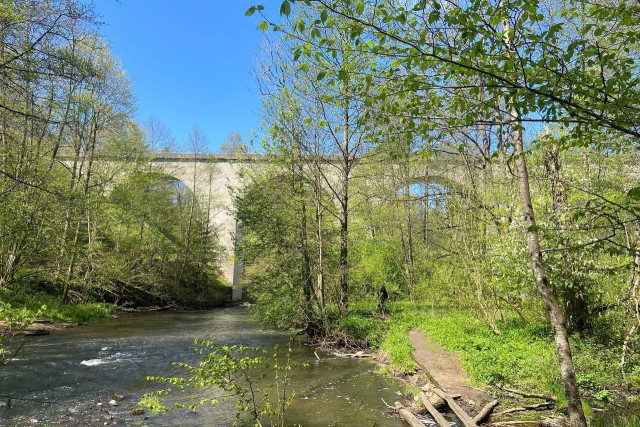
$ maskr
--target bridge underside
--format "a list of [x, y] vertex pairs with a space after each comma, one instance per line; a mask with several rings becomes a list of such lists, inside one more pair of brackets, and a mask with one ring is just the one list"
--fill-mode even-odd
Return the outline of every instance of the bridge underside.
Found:
[[[195, 194], [200, 206], [207, 206], [209, 210], [209, 226], [216, 231], [220, 243], [224, 250], [220, 264], [222, 273], [227, 282], [233, 287], [232, 297], [234, 301], [242, 299], [242, 290], [240, 283], [242, 264], [235, 256], [235, 241], [241, 237], [233, 207], [234, 203], [233, 191], [240, 186], [240, 170], [249, 165], [265, 164], [270, 161], [266, 155], [226, 155], [159, 153], [151, 160], [152, 167], [182, 182]], [[454, 185], [457, 183], [463, 186], [464, 177], [468, 171], [458, 156], [454, 159], [452, 155], [438, 155], [438, 162], [429, 162], [436, 167], [430, 166], [428, 175], [423, 169], [421, 174], [416, 175], [415, 180], [423, 182], [438, 182], [438, 178]], [[339, 179], [336, 173], [335, 179]]]
[[237, 236], [237, 223], [233, 208], [233, 197], [232, 190], [239, 186], [239, 169], [248, 161], [256, 161], [252, 157], [240, 159], [233, 156], [220, 156], [193, 154], [159, 153], [151, 161], [152, 167], [182, 182], [190, 191], [194, 192], [199, 205], [209, 209], [209, 225], [211, 229], [215, 230], [220, 244], [224, 250], [219, 263], [223, 277], [233, 287], [232, 298], [235, 302], [242, 299], [242, 289], [239, 284], [242, 267], [235, 257], [235, 243]]

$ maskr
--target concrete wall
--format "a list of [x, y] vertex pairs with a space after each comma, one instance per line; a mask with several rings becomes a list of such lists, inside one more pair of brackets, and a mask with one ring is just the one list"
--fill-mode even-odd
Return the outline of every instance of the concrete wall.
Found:
[[[242, 290], [239, 284], [242, 268], [241, 262], [235, 256], [235, 242], [241, 231], [238, 226], [234, 210], [234, 197], [233, 190], [238, 189], [240, 184], [239, 171], [245, 167], [268, 162], [267, 156], [259, 155], [220, 155], [198, 154], [157, 153], [151, 161], [152, 169], [179, 180], [195, 193], [200, 206], [204, 208], [211, 206], [210, 226], [215, 229], [224, 252], [221, 262], [222, 273], [227, 281], [233, 285], [233, 300], [242, 299]], [[464, 177], [468, 172], [468, 167], [458, 155], [446, 154], [438, 154], [438, 161], [434, 161], [428, 171], [415, 171], [415, 182], [441, 182], [446, 185], [456, 183], [461, 184], [466, 181]], [[330, 167], [324, 175], [330, 180], [338, 180], [340, 174], [338, 168]], [[393, 185], [391, 177], [378, 176], [386, 185]], [[393, 176], [392, 170], [387, 171]]]
[[233, 285], [233, 300], [238, 300], [242, 298], [242, 288], [238, 285], [241, 272], [241, 264], [235, 260], [235, 241], [238, 230], [233, 201], [233, 189], [237, 189], [239, 185], [239, 170], [249, 163], [264, 161], [264, 157], [255, 155], [239, 156], [227, 156], [191, 154], [159, 153], [151, 161], [152, 169], [166, 174], [182, 182], [189, 190], [194, 192], [200, 206], [205, 209], [211, 205], [209, 224], [216, 232], [224, 251], [221, 263], [222, 274], [228, 282]]

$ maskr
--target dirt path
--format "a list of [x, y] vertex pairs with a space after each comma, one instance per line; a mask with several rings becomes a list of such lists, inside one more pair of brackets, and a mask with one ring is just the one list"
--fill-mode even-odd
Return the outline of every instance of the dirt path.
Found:
[[432, 383], [451, 395], [460, 394], [469, 406], [474, 407], [480, 407], [484, 404], [493, 399], [485, 391], [468, 385], [470, 381], [461, 364], [459, 356], [432, 342], [427, 335], [420, 331], [410, 330], [409, 337], [414, 349], [412, 356], [415, 362], [419, 365], [429, 378]]

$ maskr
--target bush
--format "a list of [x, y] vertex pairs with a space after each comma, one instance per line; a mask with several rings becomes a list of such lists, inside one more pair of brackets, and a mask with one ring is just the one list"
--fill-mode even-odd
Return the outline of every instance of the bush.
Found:
[[380, 346], [384, 332], [382, 321], [376, 319], [369, 314], [368, 316], [364, 314], [354, 313], [356, 314], [349, 314], [339, 322], [338, 330], [356, 339], [376, 348]]

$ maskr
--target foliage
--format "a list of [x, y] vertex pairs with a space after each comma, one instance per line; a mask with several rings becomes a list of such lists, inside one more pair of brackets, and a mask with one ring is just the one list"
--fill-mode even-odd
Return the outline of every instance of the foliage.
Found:
[[[393, 313], [388, 331], [380, 348], [389, 354], [390, 369], [403, 373], [415, 372], [416, 366], [410, 355], [413, 348], [408, 338], [408, 329], [423, 330], [436, 343], [460, 355], [463, 367], [477, 385], [495, 384], [547, 393], [557, 397], [562, 405], [563, 394], [559, 384], [554, 344], [549, 337], [548, 324], [542, 319], [527, 324], [516, 316], [512, 316], [501, 324], [502, 335], [497, 336], [486, 323], [473, 312], [442, 307], [433, 312], [415, 304], [400, 302], [392, 304], [391, 309]], [[618, 401], [624, 391], [621, 385], [623, 381], [617, 365], [617, 352], [590, 339], [574, 336], [572, 342], [575, 350], [579, 384], [588, 398], [603, 402]], [[640, 383], [634, 383], [631, 387], [639, 387]]]
[[47, 309], [46, 305], [42, 305], [36, 312], [31, 312], [25, 309], [18, 310], [14, 308], [8, 303], [4, 301], [0, 301], [0, 320], [4, 323], [0, 328], [0, 367], [6, 364], [14, 358], [20, 350], [22, 346], [12, 346], [12, 342], [16, 330], [25, 329], [37, 318], [43, 314]]
[[[612, 9], [570, 1], [549, 8], [538, 2], [386, 2], [321, 0], [316, 2], [281, 2], [280, 20], [269, 19], [268, 8], [255, 6], [246, 12], [264, 18], [258, 28], [274, 30], [279, 38], [262, 68], [272, 74], [263, 81], [265, 104], [267, 131], [277, 143], [266, 144], [278, 161], [255, 184], [281, 192], [281, 177], [301, 182], [309, 191], [281, 193], [294, 209], [280, 212], [274, 200], [262, 199], [270, 217], [293, 218], [286, 226], [290, 244], [281, 246], [274, 235], [270, 249], [279, 259], [296, 260], [292, 268], [280, 262], [276, 276], [260, 273], [260, 262], [246, 264], [255, 272], [247, 286], [254, 299], [294, 310], [300, 326], [318, 316], [331, 325], [324, 330], [343, 330], [361, 338], [376, 335], [380, 328], [356, 307], [371, 302], [378, 288], [385, 285], [393, 301], [417, 303], [424, 313], [452, 312], [457, 309], [476, 313], [473, 324], [485, 328], [476, 340], [451, 342], [449, 346], [475, 354], [473, 359], [495, 369], [473, 372], [478, 381], [533, 381], [551, 390], [559, 378], [549, 334], [574, 347], [578, 379], [562, 380], [573, 414], [580, 412], [576, 382], [586, 395], [606, 396], [606, 390], [634, 387], [638, 364], [640, 287], [637, 171], [637, 78], [637, 19], [629, 15], [637, 8], [623, 2]], [[345, 99], [357, 108], [358, 125], [352, 134], [363, 136], [362, 153], [345, 179], [341, 162], [349, 156], [325, 148], [324, 142], [353, 129], [340, 121]], [[331, 299], [325, 310], [304, 311], [309, 298], [304, 289], [318, 276], [336, 299], [344, 276], [348, 277], [348, 311]], [[406, 330], [413, 322], [389, 325], [383, 348], [407, 350]], [[347, 246], [337, 239], [315, 239], [318, 230], [344, 230], [344, 211], [348, 212]], [[540, 360], [529, 361], [540, 369], [534, 373], [510, 356], [534, 347]], [[298, 236], [313, 236], [308, 247], [315, 262], [305, 271], [302, 245], [293, 243]], [[391, 352], [394, 365], [408, 371], [415, 367], [406, 353]], [[332, 217], [316, 227], [314, 213], [301, 207], [318, 205]], [[259, 234], [274, 226], [247, 218], [244, 226]], [[613, 9], [624, 17], [626, 31], [615, 27]], [[460, 319], [452, 324], [469, 335], [476, 333]], [[338, 183], [349, 185], [349, 202], [344, 203]], [[349, 246], [346, 269], [335, 256]], [[500, 336], [510, 344], [497, 353]], [[519, 369], [529, 376], [514, 378], [512, 371]], [[600, 375], [591, 373], [589, 366], [602, 366]], [[280, 285], [286, 292], [266, 292]], [[546, 327], [545, 315], [555, 324]], [[305, 157], [295, 150], [303, 146]]]
[[[58, 0], [45, 2], [5, 2], [0, 10], [3, 30], [0, 39], [0, 72], [3, 76], [0, 86], [0, 289], [13, 290], [26, 285], [29, 292], [56, 294], [64, 302], [84, 303], [97, 301], [132, 306], [175, 303], [196, 306], [213, 305], [227, 299], [228, 289], [224, 288], [217, 266], [220, 250], [215, 232], [208, 227], [209, 209], [198, 205], [195, 195], [170, 176], [162, 176], [149, 164], [153, 150], [166, 141], [158, 141], [154, 129], [143, 130], [134, 121], [134, 100], [126, 74], [100, 35], [92, 4], [73, 0]], [[59, 315], [60, 319], [82, 316], [70, 313]]]
[[87, 323], [106, 318], [113, 314], [117, 308], [115, 305], [106, 303], [66, 304], [60, 302], [59, 298], [55, 296], [24, 287], [20, 291], [0, 290], [0, 298], [6, 304], [0, 315], [0, 320], [7, 321], [11, 319], [44, 319], [56, 322], [64, 322], [77, 324], [82, 323]]
[[183, 391], [188, 388], [203, 389], [213, 388], [217, 394], [213, 397], [204, 397], [196, 403], [174, 402], [172, 408], [187, 408], [195, 412], [198, 406], [211, 405], [230, 399], [235, 400], [236, 410], [234, 426], [246, 419], [260, 427], [267, 419], [271, 425], [285, 426], [284, 419], [286, 411], [296, 396], [288, 390], [290, 371], [296, 367], [290, 363], [291, 343], [284, 357], [277, 347], [271, 351], [237, 345], [230, 346], [216, 345], [212, 342], [196, 339], [195, 353], [203, 357], [197, 365], [179, 362], [173, 364], [184, 371], [184, 375], [177, 377], [148, 377], [148, 380], [170, 384], [173, 387], [146, 394], [139, 403], [155, 411], [165, 411], [170, 408], [164, 403], [175, 390]]

